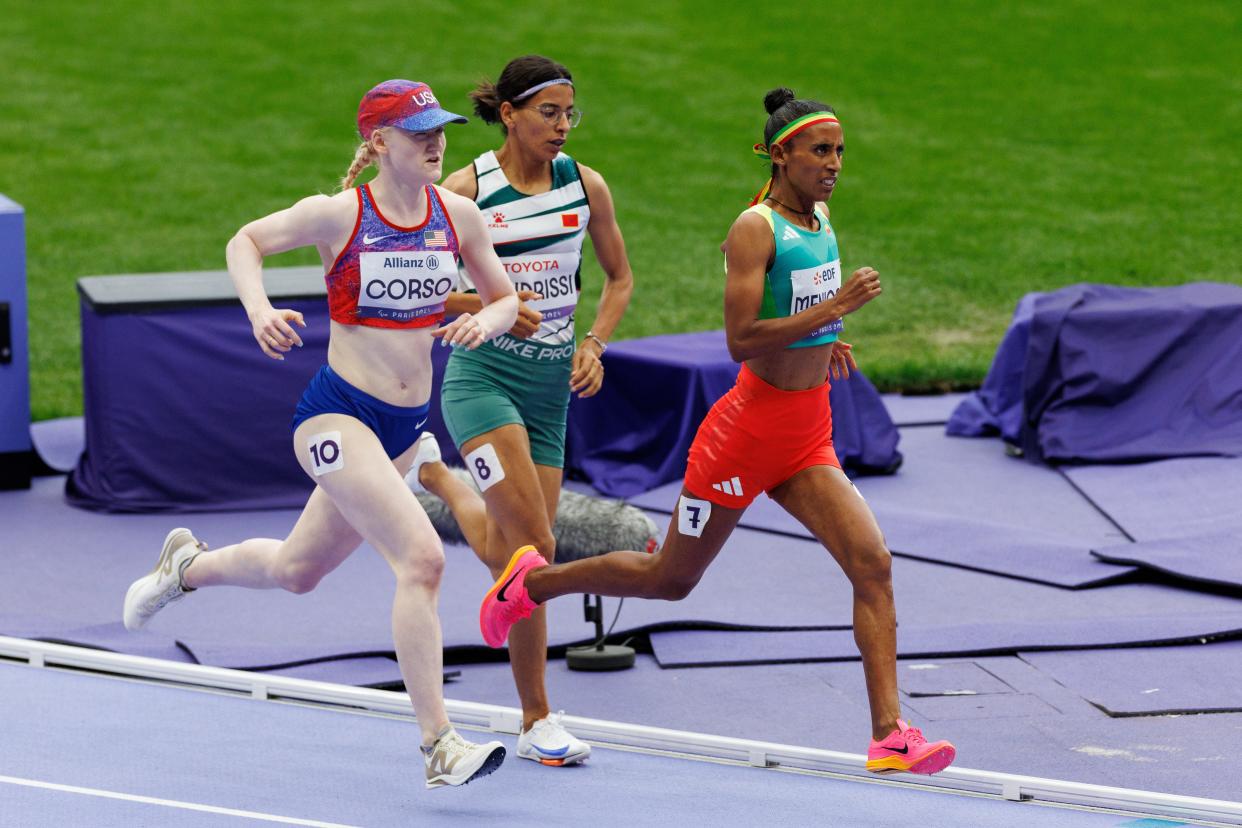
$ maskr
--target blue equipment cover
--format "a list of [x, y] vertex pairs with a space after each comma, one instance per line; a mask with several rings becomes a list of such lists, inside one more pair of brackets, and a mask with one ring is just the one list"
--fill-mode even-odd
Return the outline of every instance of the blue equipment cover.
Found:
[[1126, 288], [1089, 284], [1074, 285], [1051, 293], [1032, 293], [1022, 299], [981, 390], [958, 406], [946, 429], [950, 435], [971, 436], [1000, 433], [1007, 441], [1020, 446], [1029, 459], [1053, 462], [1111, 462], [1149, 460], [1181, 456], [1242, 454], [1242, 288], [1226, 284], [1196, 283], [1167, 288]]

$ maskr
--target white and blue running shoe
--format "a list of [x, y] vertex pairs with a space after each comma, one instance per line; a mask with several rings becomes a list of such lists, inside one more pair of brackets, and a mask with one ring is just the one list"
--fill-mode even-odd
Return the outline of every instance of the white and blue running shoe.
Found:
[[517, 746], [517, 755], [522, 758], [533, 760], [549, 766], [558, 766], [576, 764], [586, 760], [590, 754], [590, 746], [570, 734], [561, 724], [564, 711], [559, 711], [533, 723], [531, 728], [522, 732], [519, 736]]

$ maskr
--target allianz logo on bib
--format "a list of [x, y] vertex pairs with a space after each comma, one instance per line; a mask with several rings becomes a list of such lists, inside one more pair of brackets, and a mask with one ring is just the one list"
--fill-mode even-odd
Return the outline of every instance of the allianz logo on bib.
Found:
[[440, 268], [440, 258], [433, 254], [423, 256], [405, 257], [407, 256], [384, 254], [382, 267], [387, 269], [402, 268], [424, 268], [434, 271]]

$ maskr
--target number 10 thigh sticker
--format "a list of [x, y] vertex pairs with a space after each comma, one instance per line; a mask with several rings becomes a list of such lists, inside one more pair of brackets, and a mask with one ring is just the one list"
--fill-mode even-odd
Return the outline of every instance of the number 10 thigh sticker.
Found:
[[463, 458], [470, 473], [480, 491], [484, 492], [489, 488], [505, 479], [505, 473], [492, 444], [487, 443], [472, 451]]
[[308, 439], [308, 446], [313, 474], [318, 476], [341, 469], [344, 465], [341, 436], [340, 431], [331, 431], [314, 435]]
[[681, 534], [694, 537], [701, 537], [704, 528], [710, 516], [712, 504], [708, 501], [689, 498], [683, 495], [679, 498], [678, 513], [678, 529]]

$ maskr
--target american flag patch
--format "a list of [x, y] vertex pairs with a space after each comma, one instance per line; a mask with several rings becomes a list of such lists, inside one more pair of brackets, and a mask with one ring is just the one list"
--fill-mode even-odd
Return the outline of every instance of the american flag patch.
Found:
[[424, 232], [424, 246], [429, 249], [436, 248], [447, 248], [448, 244], [445, 230], [433, 230]]

